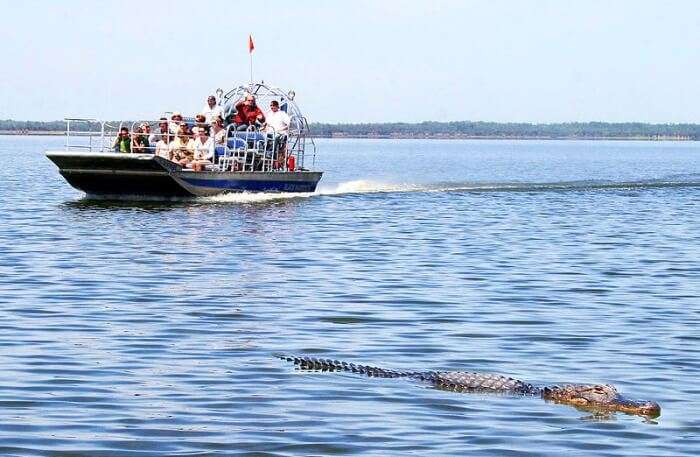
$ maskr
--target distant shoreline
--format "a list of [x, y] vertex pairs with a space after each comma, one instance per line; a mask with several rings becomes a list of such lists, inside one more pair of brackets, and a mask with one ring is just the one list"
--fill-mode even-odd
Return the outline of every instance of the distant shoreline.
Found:
[[[418, 139], [534, 140], [617, 140], [650, 141], [691, 141], [700, 140], [700, 124], [687, 123], [681, 124], [654, 124], [638, 122], [568, 122], [535, 124], [531, 123], [476, 121], [425, 121], [416, 123], [394, 122], [356, 123], [328, 123], [316, 122], [309, 124], [309, 132], [313, 138]], [[30, 121], [0, 120], [0, 135], [45, 135], [58, 136], [65, 135], [66, 121]], [[104, 125], [97, 121], [70, 123], [70, 132], [78, 135], [88, 132], [100, 132]], [[107, 121], [114, 131], [114, 126], [136, 124], [131, 121]]]
[[[510, 136], [502, 135], [477, 135], [455, 134], [434, 134], [427, 133], [423, 134], [361, 134], [342, 134], [320, 135], [310, 135], [314, 138], [343, 139], [412, 139], [435, 140], [462, 140], [466, 139], [481, 140], [579, 140], [583, 141], [587, 140], [592, 141], [698, 141], [694, 138], [689, 136], [656, 135], [650, 136], [549, 136], [515, 135]], [[65, 136], [65, 131], [24, 131], [0, 130], [0, 136]]]

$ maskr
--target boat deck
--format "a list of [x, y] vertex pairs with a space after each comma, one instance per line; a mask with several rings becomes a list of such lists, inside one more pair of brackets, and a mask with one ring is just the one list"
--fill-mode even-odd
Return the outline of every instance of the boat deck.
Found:
[[301, 170], [295, 171], [240, 172], [224, 171], [208, 171], [196, 172], [183, 168], [172, 162], [152, 154], [132, 154], [72, 151], [47, 151], [46, 156], [58, 166], [60, 174], [74, 187], [89, 195], [102, 196], [106, 195], [115, 196], [123, 195], [175, 197], [210, 196], [228, 192], [314, 192], [323, 172]]

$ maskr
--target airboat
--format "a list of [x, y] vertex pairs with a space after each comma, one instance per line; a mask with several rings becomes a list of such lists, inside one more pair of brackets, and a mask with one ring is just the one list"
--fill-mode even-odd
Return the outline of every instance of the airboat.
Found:
[[210, 196], [232, 192], [314, 192], [323, 172], [313, 170], [316, 158], [316, 147], [309, 131], [308, 123], [296, 103], [294, 91], [285, 91], [261, 82], [238, 86], [226, 92], [217, 88], [217, 100], [226, 117], [234, 112], [236, 103], [249, 93], [255, 96], [260, 107], [275, 99], [290, 118], [289, 131], [284, 135], [261, 131], [253, 125], [244, 131], [238, 131], [232, 124], [226, 127], [225, 142], [216, 146], [213, 162], [201, 171], [195, 171], [152, 153], [127, 153], [115, 152], [112, 143], [122, 127], [128, 127], [133, 145], [136, 127], [145, 123], [155, 127], [162, 120], [142, 120], [126, 122], [107, 122], [94, 119], [66, 118], [66, 140], [64, 150], [46, 150], [46, 155], [58, 168], [60, 173], [71, 186], [93, 197], [191, 197]]

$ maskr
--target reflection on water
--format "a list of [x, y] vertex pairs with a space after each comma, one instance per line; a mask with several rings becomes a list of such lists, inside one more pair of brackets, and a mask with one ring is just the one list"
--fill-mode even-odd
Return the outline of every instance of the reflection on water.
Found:
[[[332, 140], [318, 142], [325, 174], [318, 193], [293, 196], [238, 194], [186, 201], [103, 201], [88, 199], [67, 185], [40, 152], [61, 139], [0, 137], [0, 155], [24, 158], [1, 169], [0, 298], [0, 455], [327, 455], [331, 454], [406, 455], [698, 455], [700, 444], [697, 337], [700, 296], [697, 145], [693, 143]], [[351, 374], [298, 372], [271, 356], [278, 350], [402, 369], [496, 372], [535, 383], [610, 383], [631, 396], [660, 402], [663, 416], [651, 422], [635, 416], [593, 414], [535, 398], [446, 392], [415, 381], [365, 378]]]

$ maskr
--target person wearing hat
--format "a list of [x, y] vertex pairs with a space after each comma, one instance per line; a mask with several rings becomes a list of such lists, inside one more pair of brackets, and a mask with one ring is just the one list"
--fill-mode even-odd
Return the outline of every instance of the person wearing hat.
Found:
[[171, 121], [169, 124], [169, 129], [171, 134], [175, 135], [177, 134], [179, 129], [183, 122], [183, 118], [181, 113], [179, 112], [173, 112], [171, 117]]

